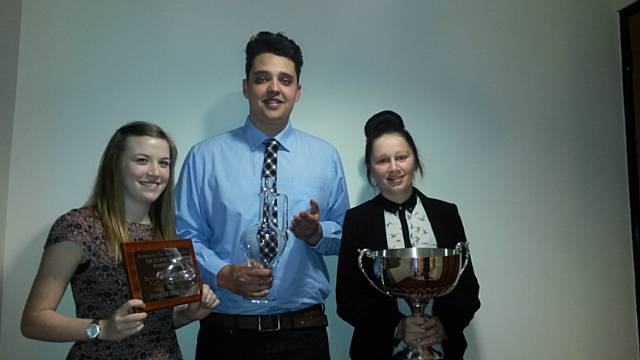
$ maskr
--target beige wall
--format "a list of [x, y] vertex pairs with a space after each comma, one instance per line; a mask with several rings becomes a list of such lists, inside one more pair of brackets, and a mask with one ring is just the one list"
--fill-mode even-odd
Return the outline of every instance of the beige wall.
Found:
[[635, 2], [637, 2], [637, 0], [615, 0], [615, 4], [617, 9], [619, 10]]
[[[4, 261], [8, 194], [12, 131], [17, 72], [21, 0], [7, 0], [0, 2], [0, 50], [3, 54], [0, 58], [0, 102], [0, 309], [2, 308], [3, 296], [4, 270], [3, 265]], [[3, 315], [0, 311], [0, 323]], [[2, 335], [0, 327], [0, 337]]]
[[[157, 122], [173, 135], [182, 158], [193, 143], [241, 124], [248, 109], [239, 89], [243, 75], [243, 46], [250, 35], [261, 29], [284, 30], [302, 45], [306, 62], [302, 73], [303, 95], [293, 114], [293, 125], [331, 141], [342, 155], [352, 206], [372, 196], [361, 168], [364, 120], [375, 112], [388, 107], [400, 111], [417, 141], [427, 174], [415, 184], [429, 195], [457, 203], [466, 228], [481, 289], [482, 308], [466, 332], [470, 344], [467, 359], [639, 359], [621, 85], [617, 11], [624, 2], [569, 0], [454, 2], [375, 0], [365, 2], [323, 1], [274, 2], [258, 11], [254, 6], [232, 0], [202, 1], [115, 0], [107, 2], [26, 0], [7, 3], [9, 12], [0, 11], [0, 24], [13, 30], [2, 34], [3, 77], [8, 74], [8, 87], [1, 86], [0, 101], [14, 97], [16, 102], [0, 103], [0, 236], [4, 237], [0, 334], [1, 358], [47, 359], [64, 357], [69, 345], [26, 340], [19, 334], [19, 319], [50, 225], [58, 215], [85, 202], [106, 140], [122, 122], [139, 119]], [[345, 358], [351, 329], [336, 316], [333, 294], [327, 301], [333, 359]], [[186, 358], [192, 358], [197, 324], [180, 330], [179, 336]], [[59, 310], [73, 315], [73, 302], [67, 292]], [[335, 276], [335, 258], [329, 258], [330, 275]], [[17, 86], [12, 85], [15, 74], [18, 38]]]

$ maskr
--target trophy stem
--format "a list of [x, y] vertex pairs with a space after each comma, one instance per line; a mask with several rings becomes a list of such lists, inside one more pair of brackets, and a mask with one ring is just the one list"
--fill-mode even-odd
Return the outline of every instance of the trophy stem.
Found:
[[407, 297], [406, 300], [410, 307], [412, 312], [412, 315], [417, 316], [415, 315], [424, 316], [424, 312], [426, 308], [432, 300], [433, 299], [426, 300], [426, 302], [422, 299], [418, 299], [411, 297]]

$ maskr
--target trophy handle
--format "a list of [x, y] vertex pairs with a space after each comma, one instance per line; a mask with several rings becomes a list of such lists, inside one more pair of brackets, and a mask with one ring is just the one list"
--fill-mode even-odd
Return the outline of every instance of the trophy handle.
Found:
[[289, 229], [288, 220], [288, 199], [286, 194], [282, 193], [276, 193], [275, 195], [277, 203], [278, 213], [278, 217], [281, 219], [278, 219], [278, 226], [283, 234], [288, 238], [288, 227]]
[[388, 292], [384, 291], [375, 284], [370, 278], [367, 274], [364, 268], [362, 260], [363, 256], [366, 255], [371, 258], [371, 250], [364, 248], [366, 249], [358, 249], [359, 254], [358, 259], [358, 265], [360, 270], [365, 277], [374, 288], [383, 294], [392, 297], [392, 295]]
[[[289, 226], [288, 217], [288, 198], [286, 194], [282, 193], [278, 193], [271, 191], [267, 187], [267, 190], [263, 191], [260, 195], [262, 199], [261, 203], [268, 208], [266, 219], [260, 220], [260, 224], [265, 222], [275, 226], [283, 235], [287, 241], [288, 237], [288, 230]], [[277, 218], [273, 219], [272, 215], [277, 212]]]
[[470, 253], [467, 242], [460, 242], [456, 244], [455, 250], [463, 254], [464, 256], [464, 262], [459, 272], [459, 276], [463, 273], [467, 266], [470, 259]]
[[458, 272], [455, 282], [450, 286], [447, 290], [437, 296], [442, 296], [446, 295], [452, 291], [456, 286], [462, 274], [465, 270], [470, 260], [470, 252], [468, 247], [468, 243], [464, 242], [460, 242], [456, 244], [455, 248], [455, 252], [463, 254], [464, 258], [464, 261]]

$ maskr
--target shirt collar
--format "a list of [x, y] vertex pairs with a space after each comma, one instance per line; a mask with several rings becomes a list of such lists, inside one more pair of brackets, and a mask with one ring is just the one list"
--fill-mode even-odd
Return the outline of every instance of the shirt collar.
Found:
[[398, 204], [385, 198], [385, 197], [380, 194], [380, 202], [384, 209], [384, 210], [395, 214], [401, 209], [404, 209], [410, 213], [412, 212], [415, 207], [417, 203], [417, 198], [416, 189], [413, 189], [412, 193], [408, 199], [404, 202], [402, 204]]
[[246, 117], [244, 128], [245, 137], [251, 149], [251, 150], [264, 149], [263, 143], [266, 139], [273, 138], [279, 142], [279, 147], [278, 151], [287, 151], [291, 148], [293, 129], [289, 121], [285, 128], [280, 132], [274, 136], [268, 136], [261, 131], [252, 123], [248, 117]]

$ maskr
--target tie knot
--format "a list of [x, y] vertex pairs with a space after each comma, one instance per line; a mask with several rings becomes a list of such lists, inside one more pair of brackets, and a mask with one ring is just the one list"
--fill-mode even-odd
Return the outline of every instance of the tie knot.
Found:
[[270, 139], [266, 139], [263, 143], [265, 146], [265, 150], [267, 150], [273, 152], [277, 152], [279, 146], [279, 142], [275, 139], [271, 138]]
[[262, 172], [262, 178], [274, 178], [274, 188], [277, 168], [277, 162], [278, 148], [279, 144], [277, 140], [273, 139], [268, 139], [264, 141], [265, 146], [263, 167]]

